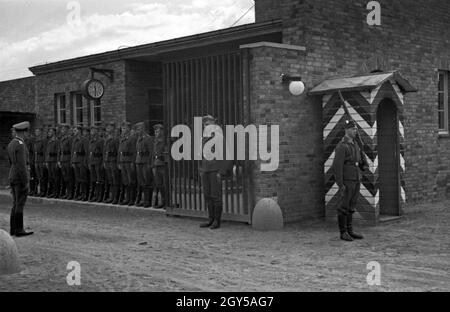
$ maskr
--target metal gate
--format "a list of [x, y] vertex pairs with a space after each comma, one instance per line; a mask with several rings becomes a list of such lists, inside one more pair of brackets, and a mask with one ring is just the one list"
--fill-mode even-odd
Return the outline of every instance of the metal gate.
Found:
[[[243, 124], [244, 114], [242, 92], [242, 64], [240, 52], [235, 52], [163, 63], [163, 95], [165, 111], [165, 122], [169, 130], [175, 125], [182, 124], [187, 125], [193, 131], [194, 117], [200, 117], [209, 114], [217, 118], [220, 125], [234, 125]], [[194, 160], [187, 160], [175, 161], [170, 158], [169, 169], [169, 191], [170, 203], [166, 213], [176, 215], [203, 216], [207, 215], [198, 169], [200, 161]], [[235, 178], [229, 177], [223, 182], [223, 219], [237, 221], [250, 222], [248, 191], [248, 163], [244, 161], [234, 161]]]

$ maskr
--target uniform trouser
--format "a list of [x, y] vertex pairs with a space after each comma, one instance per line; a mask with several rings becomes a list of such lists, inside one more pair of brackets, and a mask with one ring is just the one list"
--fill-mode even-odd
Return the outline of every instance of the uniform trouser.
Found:
[[51, 194], [55, 194], [56, 192], [56, 186], [58, 177], [57, 176], [57, 166], [56, 162], [47, 162], [48, 176], [49, 191]]
[[210, 172], [204, 172], [201, 174], [203, 191], [205, 200], [207, 205], [209, 217], [210, 220], [215, 219], [221, 220], [220, 219], [222, 212], [222, 182], [221, 177], [218, 177], [218, 171], [214, 171]]
[[135, 164], [130, 162], [125, 162], [127, 163], [120, 163], [122, 168], [121, 170], [121, 174], [122, 184], [126, 186], [135, 185], [136, 185], [136, 171]]
[[73, 194], [74, 184], [74, 175], [71, 165], [70, 167], [70, 162], [62, 162], [61, 165], [61, 171], [63, 180], [66, 186], [67, 192], [68, 196], [69, 195]]
[[74, 171], [75, 177], [75, 181], [78, 183], [84, 183], [88, 182], [88, 170], [87, 166], [81, 163], [75, 163], [74, 166], [75, 166]]
[[93, 183], [102, 183], [104, 182], [103, 175], [103, 169], [101, 164], [91, 164], [90, 167], [90, 182]]
[[35, 193], [37, 185], [38, 185], [38, 179], [36, 169], [36, 167], [34, 163], [30, 165], [30, 189], [32, 189], [28, 191], [32, 191], [30, 192]]
[[153, 175], [151, 166], [148, 164], [143, 163], [139, 164], [136, 164], [137, 183], [139, 187], [144, 187], [142, 188], [150, 187], [152, 186], [153, 180]]
[[17, 231], [23, 230], [23, 212], [27, 197], [28, 191], [28, 186], [25, 184], [11, 184], [11, 192], [13, 199], [13, 207], [11, 213], [10, 219], [11, 235]]
[[36, 170], [38, 181], [40, 188], [40, 193], [46, 192], [47, 188], [47, 179], [45, 163], [36, 163]]
[[357, 204], [358, 199], [360, 190], [360, 182], [356, 181], [344, 181], [345, 190], [344, 191], [337, 206], [338, 215], [345, 216], [353, 214], [356, 210], [355, 208]]
[[164, 164], [164, 166], [157, 166], [153, 167], [153, 174], [154, 182], [154, 186], [158, 188], [164, 188], [166, 187], [167, 179], [167, 168]]
[[120, 185], [120, 171], [117, 166], [116, 162], [107, 162], [105, 164], [106, 182], [110, 185], [116, 186]]

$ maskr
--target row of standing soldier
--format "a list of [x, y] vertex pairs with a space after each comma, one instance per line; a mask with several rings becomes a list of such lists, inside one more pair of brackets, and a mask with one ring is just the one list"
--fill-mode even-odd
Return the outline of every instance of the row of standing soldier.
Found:
[[[144, 122], [136, 124], [133, 128], [129, 122], [123, 122], [120, 129], [113, 123], [108, 123], [106, 127], [98, 126], [87, 127], [79, 126], [71, 127], [65, 124], [58, 127], [36, 128], [34, 132], [34, 137], [28, 136], [25, 142], [29, 148], [31, 175], [29, 195], [35, 196], [117, 204], [151, 207], [153, 195], [156, 208], [164, 208], [166, 203], [167, 165], [168, 148], [165, 142], [163, 125], [159, 124], [154, 126], [155, 136], [151, 136], [147, 133]], [[158, 193], [161, 199], [158, 204]]]

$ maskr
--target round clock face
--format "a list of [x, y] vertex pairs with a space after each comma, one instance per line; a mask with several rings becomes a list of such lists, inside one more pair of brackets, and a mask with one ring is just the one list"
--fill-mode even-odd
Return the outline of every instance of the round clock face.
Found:
[[104, 87], [100, 80], [92, 79], [88, 81], [86, 85], [86, 92], [88, 95], [90, 97], [94, 99], [98, 99], [102, 97], [104, 93]]

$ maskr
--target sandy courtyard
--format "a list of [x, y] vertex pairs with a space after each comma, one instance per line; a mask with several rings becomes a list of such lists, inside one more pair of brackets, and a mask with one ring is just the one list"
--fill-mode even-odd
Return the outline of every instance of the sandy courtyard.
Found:
[[[187, 218], [169, 217], [160, 212], [108, 207], [96, 207], [81, 205], [59, 205], [44, 203], [27, 203], [24, 223], [36, 232], [33, 236], [15, 239], [21, 257], [23, 272], [11, 275], [0, 276], [0, 291], [450, 291], [450, 201], [409, 207], [407, 215], [400, 220], [374, 227], [356, 228], [367, 237], [363, 241], [345, 242], [338, 239], [337, 226], [320, 221], [308, 222], [287, 225], [281, 232], [256, 232], [248, 225], [225, 222], [220, 230], [199, 229], [199, 220]], [[67, 265], [72, 260], [81, 264], [81, 286], [69, 286], [66, 281]], [[371, 261], [378, 261], [381, 266], [381, 286], [369, 286], [365, 278], [370, 271], [365, 267]], [[9, 231], [10, 200], [4, 196], [0, 199], [0, 228]]]

